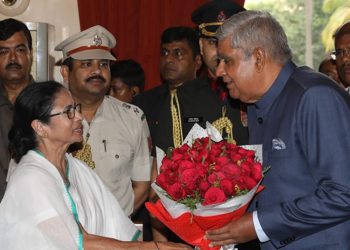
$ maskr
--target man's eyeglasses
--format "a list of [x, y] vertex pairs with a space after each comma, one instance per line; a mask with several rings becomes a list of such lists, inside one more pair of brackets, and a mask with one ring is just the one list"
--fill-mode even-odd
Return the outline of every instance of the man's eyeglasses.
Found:
[[81, 113], [81, 105], [80, 103], [78, 104], [70, 105], [66, 107], [64, 111], [57, 113], [51, 114], [47, 117], [51, 117], [63, 114], [66, 114], [69, 119], [73, 119], [75, 116], [75, 112], [77, 112]]
[[350, 56], [350, 48], [347, 48], [343, 49], [337, 49], [331, 52], [330, 54], [333, 60], [334, 60], [345, 57], [346, 56]]

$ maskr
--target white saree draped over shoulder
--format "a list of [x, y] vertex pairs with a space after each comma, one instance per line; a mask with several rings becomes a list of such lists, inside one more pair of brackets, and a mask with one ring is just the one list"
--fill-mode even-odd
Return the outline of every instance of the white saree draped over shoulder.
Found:
[[56, 167], [41, 155], [31, 149], [21, 160], [9, 178], [9, 182], [3, 199], [0, 205], [0, 250], [10, 249], [14, 250], [33, 249], [37, 250], [46, 249], [65, 249], [69, 250], [81, 248], [79, 227], [74, 217], [72, 203], [69, 196], [73, 199], [80, 223], [86, 231], [92, 234], [113, 238], [124, 241], [131, 241], [137, 239], [140, 233], [134, 225], [124, 213], [119, 204], [111, 193], [95, 173], [79, 160], [68, 154], [66, 156], [69, 168], [68, 177], [70, 185], [67, 189]]

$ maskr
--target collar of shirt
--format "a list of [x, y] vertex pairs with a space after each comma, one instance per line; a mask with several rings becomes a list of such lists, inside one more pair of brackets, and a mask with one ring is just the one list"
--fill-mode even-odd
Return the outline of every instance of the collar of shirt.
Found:
[[284, 66], [280, 72], [270, 88], [259, 101], [255, 103], [256, 110], [259, 117], [263, 117], [265, 113], [282, 91], [286, 84], [288, 80], [294, 71], [296, 67], [294, 63], [290, 61]]
[[195, 91], [197, 91], [205, 86], [209, 84], [209, 82], [204, 80], [203, 78], [195, 78], [195, 79], [188, 81], [184, 82], [181, 86], [177, 87], [177, 93], [191, 93], [189, 94], [198, 93]]

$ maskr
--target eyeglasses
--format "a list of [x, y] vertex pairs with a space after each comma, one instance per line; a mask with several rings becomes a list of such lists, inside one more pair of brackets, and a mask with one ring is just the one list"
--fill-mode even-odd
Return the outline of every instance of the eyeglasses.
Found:
[[78, 104], [70, 105], [66, 107], [64, 111], [58, 113], [52, 114], [51, 114], [47, 117], [51, 117], [63, 114], [67, 114], [68, 119], [73, 119], [75, 117], [75, 113], [77, 112], [81, 113], [81, 105], [80, 103]]
[[342, 58], [346, 56], [350, 56], [350, 48], [347, 48], [343, 49], [337, 49], [331, 52], [330, 54], [333, 60], [336, 60], [338, 57], [338, 59]]

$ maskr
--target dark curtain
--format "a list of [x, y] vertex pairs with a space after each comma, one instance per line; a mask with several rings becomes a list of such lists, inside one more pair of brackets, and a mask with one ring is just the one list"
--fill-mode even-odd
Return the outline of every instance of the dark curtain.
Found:
[[[160, 84], [159, 62], [160, 52], [160, 38], [162, 31], [168, 27], [181, 25], [194, 26], [191, 20], [191, 13], [199, 6], [209, 0], [102, 0], [78, 0], [78, 4], [80, 20], [80, 25], [82, 30], [98, 24], [103, 26], [109, 30], [117, 39], [117, 45], [113, 51], [118, 59], [133, 59], [139, 62], [145, 71], [146, 77], [146, 89], [149, 89]], [[245, 0], [237, 0], [236, 2], [243, 4]]]

